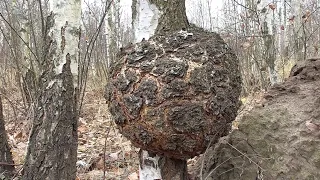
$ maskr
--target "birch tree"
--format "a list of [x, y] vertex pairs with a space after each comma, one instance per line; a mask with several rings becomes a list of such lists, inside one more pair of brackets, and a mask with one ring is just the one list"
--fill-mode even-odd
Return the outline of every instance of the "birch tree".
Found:
[[45, 19], [43, 18], [44, 25], [43, 38], [44, 44], [40, 58], [41, 63], [39, 68], [40, 72], [38, 79], [38, 90], [36, 95], [35, 112], [32, 129], [30, 133], [28, 150], [24, 166], [23, 179], [30, 180], [55, 179], [75, 179], [76, 175], [77, 145], [78, 96], [79, 96], [77, 84], [79, 49], [78, 45], [80, 32], [81, 8], [81, 0], [71, 0], [67, 1], [61, 0], [50, 0], [49, 5], [50, 11], [49, 16]]
[[[180, 30], [188, 27], [189, 25], [186, 14], [185, 4], [185, 0], [158, 1], [154, 0], [137, 0], [132, 3], [134, 38], [136, 43], [142, 40], [147, 40], [152, 36], [156, 34], [160, 34], [164, 35], [169, 32], [180, 31]], [[166, 157], [162, 157], [144, 150], [141, 150], [139, 154], [140, 154], [140, 180], [159, 179], [171, 179], [175, 180], [182, 179], [187, 179], [187, 164], [186, 160], [174, 159]]]

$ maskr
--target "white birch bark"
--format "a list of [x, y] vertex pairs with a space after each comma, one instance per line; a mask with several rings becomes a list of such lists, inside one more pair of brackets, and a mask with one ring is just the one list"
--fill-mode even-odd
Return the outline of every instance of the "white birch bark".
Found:
[[56, 57], [54, 58], [56, 65], [56, 74], [62, 73], [62, 68], [65, 63], [66, 65], [66, 59], [68, 53], [71, 58], [71, 71], [73, 75], [78, 75], [78, 59], [77, 61], [79, 51], [78, 47], [79, 39], [79, 30], [81, 21], [81, 0], [67, 0], [69, 1], [61, 0], [50, 0], [50, 9], [54, 16], [55, 22], [54, 26], [51, 31], [52, 37], [56, 40], [58, 49], [57, 50]]
[[36, 179], [76, 179], [77, 141], [78, 140], [77, 131], [78, 109], [77, 104], [78, 96], [77, 85], [79, 41], [81, 16], [81, 0], [49, 0], [51, 13], [46, 22], [46, 32], [43, 44], [45, 45], [41, 59], [41, 75], [38, 80], [37, 93], [37, 99], [36, 103], [32, 129], [30, 133], [28, 150], [24, 166], [23, 179], [29, 180]]
[[[161, 174], [161, 170], [159, 164], [160, 157], [157, 154], [155, 157], [151, 157], [147, 151], [142, 150], [140, 153], [140, 157], [139, 172], [139, 176], [140, 180], [160, 179], [162, 179]], [[149, 161], [148, 162], [148, 163], [145, 162]]]
[[156, 5], [152, 4], [149, 0], [137, 0], [136, 9], [137, 12], [136, 17], [133, 21], [134, 36], [135, 42], [140, 42], [143, 38], [147, 40], [154, 34], [158, 24], [158, 21], [161, 15], [161, 13], [158, 9]]
[[[143, 38], [147, 40], [154, 34], [157, 27], [160, 16], [160, 12], [154, 4], [151, 4], [149, 0], [137, 0], [137, 4], [132, 4], [136, 9], [135, 19], [132, 19], [133, 23], [134, 38], [134, 42], [140, 42]], [[151, 157], [147, 151], [141, 150], [140, 155], [139, 174], [140, 180], [162, 179], [161, 174], [161, 170], [159, 166], [159, 160], [160, 158], [157, 154], [155, 157]], [[146, 162], [153, 162], [151, 163], [144, 163]]]
[[[258, 9], [263, 9], [261, 8], [267, 7], [267, 10], [264, 16], [262, 16], [260, 22], [264, 25], [268, 25], [265, 27], [263, 27], [265, 32], [264, 33], [264, 44], [266, 48], [265, 50], [266, 56], [267, 54], [266, 60], [269, 67], [268, 66], [269, 74], [269, 79], [272, 85], [278, 82], [278, 74], [276, 70], [276, 50], [277, 46], [276, 45], [277, 40], [276, 31], [277, 31], [276, 27], [279, 27], [279, 20], [275, 17], [279, 9], [278, 4], [275, 3], [275, 1], [267, 0], [262, 0], [260, 4], [258, 4]], [[268, 6], [271, 4], [275, 4], [276, 8], [273, 10]]]

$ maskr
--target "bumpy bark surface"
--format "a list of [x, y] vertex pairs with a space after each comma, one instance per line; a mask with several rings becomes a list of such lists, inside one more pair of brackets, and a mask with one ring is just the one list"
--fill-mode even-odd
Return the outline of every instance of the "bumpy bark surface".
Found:
[[241, 90], [240, 85], [241, 80], [238, 68], [238, 61], [235, 55], [223, 41], [218, 34], [207, 32], [201, 29], [190, 28], [189, 32], [177, 32], [167, 36], [155, 36], [148, 40], [122, 49], [119, 55], [119, 60], [111, 69], [110, 81], [107, 86], [106, 97], [108, 101], [110, 111], [122, 134], [132, 141], [134, 145], [148, 151], [169, 157], [180, 159], [187, 159], [203, 152], [211, 140], [214, 144], [222, 136], [226, 135], [230, 129], [230, 123], [234, 120], [239, 104], [238, 98]]
[[[210, 149], [203, 158], [199, 160], [199, 166], [204, 159], [203, 178], [218, 180], [232, 180], [237, 179], [241, 180], [256, 179], [262, 180], [281, 179], [315, 180], [320, 178], [320, 59], [310, 59], [295, 66], [292, 70], [290, 79], [282, 84], [276, 85], [269, 90], [264, 97], [264, 100], [240, 119], [238, 130], [234, 130], [228, 137]], [[196, 173], [200, 174], [200, 168]]]
[[8, 178], [12, 176], [13, 174], [14, 169], [12, 156], [8, 142], [7, 135], [5, 129], [4, 119], [3, 114], [2, 102], [1, 95], [0, 96], [0, 163], [0, 179], [4, 176]]
[[[24, 167], [23, 180], [29, 180], [56, 179], [67, 180], [75, 179], [76, 172], [77, 148], [77, 114], [74, 88], [73, 83], [73, 79], [70, 67], [70, 58], [60, 74], [56, 76], [54, 72], [48, 72], [44, 73], [38, 87], [41, 93], [37, 98], [36, 111], [30, 136], [27, 154]], [[58, 81], [52, 84], [45, 79], [54, 79]]]
[[42, 50], [40, 74], [37, 80], [36, 99], [34, 106], [34, 114], [25, 163], [23, 169], [23, 180], [74, 180], [76, 176], [77, 146], [78, 136], [77, 132], [78, 110], [78, 101], [79, 93], [75, 83], [78, 76], [77, 70], [78, 44], [81, 9], [81, 4], [79, 0], [65, 1], [51, 0], [50, 3], [51, 12], [46, 21], [46, 30], [44, 46]]

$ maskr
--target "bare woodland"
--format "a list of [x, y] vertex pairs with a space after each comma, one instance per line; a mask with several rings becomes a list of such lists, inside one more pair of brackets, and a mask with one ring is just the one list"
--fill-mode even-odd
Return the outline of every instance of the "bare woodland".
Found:
[[[156, 0], [132, 0], [132, 4], [122, 3], [127, 0], [103, 0], [89, 1], [71, 0], [67, 2], [60, 0], [1, 0], [0, 5], [0, 179], [128, 179], [133, 180], [139, 178], [139, 149], [131, 145], [130, 141], [121, 135], [117, 129], [117, 123], [110, 114], [104, 96], [105, 86], [108, 82], [112, 82], [113, 65], [135, 47], [137, 33], [134, 20], [139, 15], [139, 6], [145, 1], [163, 10], [169, 7], [178, 8], [166, 11], [158, 23], [156, 35], [176, 32], [196, 26], [208, 32], [218, 33], [226, 44], [227, 48], [233, 51], [239, 64], [239, 72], [242, 78], [241, 87], [240, 99], [242, 104], [238, 113], [242, 114], [244, 109], [250, 109], [255, 98], [260, 98], [268, 89], [284, 82], [289, 78], [293, 84], [301, 82], [288, 77], [294, 65], [319, 56], [320, 38], [320, 0], [307, 0], [303, 1], [293, 0], [224, 0], [218, 10], [215, 0], [190, 1], [185, 0], [173, 0], [171, 4], [162, 4]], [[213, 173], [217, 178], [220, 174], [204, 167], [201, 155], [185, 162], [189, 167], [194, 166], [189, 171], [190, 178], [199, 179], [209, 179]], [[175, 11], [183, 12], [180, 17], [174, 19]], [[221, 147], [213, 148], [208, 150], [217, 153]], [[320, 128], [319, 124], [313, 124], [318, 132]], [[145, 38], [138, 46], [144, 47]], [[311, 117], [319, 121], [319, 116], [315, 115]], [[227, 174], [224, 178], [237, 178]], [[232, 114], [236, 114], [238, 103]], [[223, 173], [231, 166], [218, 172]], [[315, 75], [309, 80], [319, 78]], [[235, 122], [233, 128], [239, 127]], [[216, 161], [223, 164], [222, 159]], [[202, 174], [193, 176], [192, 173]]]

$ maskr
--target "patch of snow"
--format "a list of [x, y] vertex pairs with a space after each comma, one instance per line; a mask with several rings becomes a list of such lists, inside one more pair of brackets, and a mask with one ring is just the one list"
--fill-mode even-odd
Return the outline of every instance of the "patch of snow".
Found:
[[90, 165], [88, 164], [84, 161], [83, 160], [79, 160], [76, 162], [76, 166], [79, 168], [86, 168]]
[[56, 65], [55, 70], [56, 74], [58, 74], [62, 73], [63, 66], [65, 62], [64, 60], [63, 62], [61, 61], [60, 60], [59, 64]]
[[190, 33], [186, 31], [182, 30], [178, 32], [178, 33], [179, 36], [184, 37], [185, 40], [188, 36], [193, 36], [193, 33]]
[[137, 3], [137, 8], [136, 6], [137, 14], [136, 19], [134, 19], [134, 24], [135, 42], [140, 42], [143, 38], [147, 40], [154, 34], [158, 24], [158, 19], [160, 18], [161, 14], [161, 13], [156, 6], [156, 5], [150, 3], [149, 0], [138, 0]]
[[53, 79], [55, 80], [51, 80], [48, 84], [46, 88], [47, 90], [52, 88], [55, 83], [60, 87], [62, 86], [62, 80], [60, 79]]

